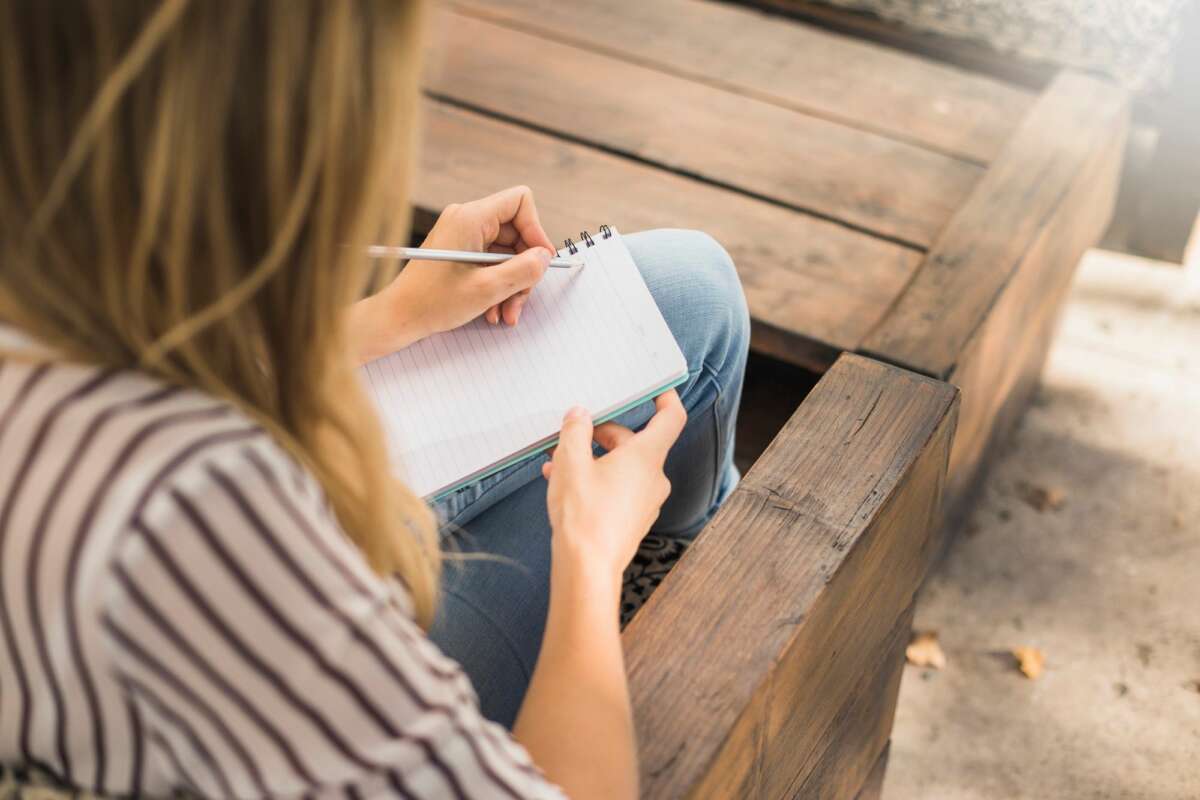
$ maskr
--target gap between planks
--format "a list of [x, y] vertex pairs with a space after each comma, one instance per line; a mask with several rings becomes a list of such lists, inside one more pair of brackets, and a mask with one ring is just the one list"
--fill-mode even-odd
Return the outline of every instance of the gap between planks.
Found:
[[[734, 93], [787, 110], [830, 122], [863, 132], [884, 137], [977, 167], [986, 168], [990, 162], [985, 158], [940, 145], [896, 129], [870, 123], [856, 117], [827, 110], [813, 104], [791, 100], [780, 95], [744, 84], [725, 80], [659, 60], [642, 56], [617, 47], [606, 46], [589, 37], [570, 34], [508, 13], [458, 0], [447, 0], [442, 5], [446, 9], [519, 32], [579, 48], [595, 54], [614, 58], [721, 90]], [[805, 24], [795, 19], [791, 24]]]
[[537, 133], [569, 143], [586, 147], [667, 173], [733, 193], [795, 213], [804, 215], [923, 255], [928, 252], [928, 247], [906, 238], [882, 232], [809, 207], [792, 203], [681, 167], [669, 165], [605, 143], [539, 124], [532, 121], [464, 101], [442, 93], [426, 89], [425, 95], [436, 102], [501, 122], [525, 128]]

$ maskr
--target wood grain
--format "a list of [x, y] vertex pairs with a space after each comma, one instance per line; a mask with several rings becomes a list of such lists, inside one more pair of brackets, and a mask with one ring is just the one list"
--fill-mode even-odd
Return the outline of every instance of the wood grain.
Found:
[[[860, 351], [944, 380], [957, 366], [969, 339], [975, 335], [1041, 238], [1053, 239], [1061, 226], [1072, 222], [1062, 211], [1064, 200], [1099, 153], [1107, 150], [1115, 132], [1123, 132], [1127, 124], [1128, 100], [1126, 93], [1110, 83], [1068, 71], [1056, 78], [930, 251], [910, 286], [904, 291], [896, 305], [865, 341]], [[1073, 269], [1074, 263], [1054, 268]]]
[[1025, 60], [1009, 52], [1003, 52], [975, 38], [951, 36], [919, 30], [911, 26], [882, 18], [870, 12], [802, 0], [738, 0], [748, 5], [757, 6], [831, 30], [949, 64], [1039, 92], [1051, 81], [1062, 67], [1054, 64]]
[[866, 668], [860, 682], [836, 717], [836, 724], [826, 733], [830, 741], [824, 753], [811, 771], [787, 789], [783, 796], [789, 797], [837, 800], [859, 797], [868, 784], [891, 735], [902, 676], [905, 670], [904, 652], [911, 635], [915, 603], [901, 613], [884, 640], [884, 648], [875, 662]]
[[1024, 254], [1003, 293], [965, 345], [957, 366], [947, 378], [962, 390], [962, 406], [951, 461], [946, 505], [952, 525], [958, 524], [969, 510], [970, 500], [990, 450], [1005, 439], [1021, 415], [1036, 387], [1075, 268], [1085, 251], [1100, 238], [1114, 207], [1127, 128], [1121, 118], [1109, 124], [1106, 138], [1082, 168], [1046, 226]]
[[714, 519], [623, 634], [641, 755], [643, 791], [650, 797], [782, 797], [811, 792], [853, 797], [875, 764], [890, 729], [901, 642], [905, 640], [913, 596], [936, 549], [936, 522], [958, 404], [954, 387], [854, 355], [843, 355], [814, 389]]
[[502, 4], [471, 0], [455, 0], [454, 7], [525, 30], [723, 88], [787, 108], [980, 163], [991, 162], [1033, 102], [1033, 94], [995, 80], [883, 47], [726, 4], [693, 0], [572, 0], [510, 0]]
[[506, 186], [524, 183], [533, 187], [543, 223], [554, 238], [563, 238], [608, 222], [626, 233], [657, 227], [695, 228], [708, 232], [725, 246], [737, 265], [758, 333], [766, 329], [770, 354], [789, 362], [825, 369], [837, 350], [853, 349], [894, 300], [920, 260], [919, 253], [832, 224], [602, 152], [429, 100], [424, 109], [424, 145], [413, 200], [420, 210], [435, 213], [451, 203], [484, 196]]
[[563, 135], [786, 206], [842, 222], [919, 247], [928, 246], [982, 175], [981, 167], [877, 134], [870, 133], [620, 59], [449, 11], [435, 16], [425, 88], [436, 96]]
[[875, 765], [855, 800], [881, 800], [883, 793], [883, 788], [890, 749], [890, 741], [880, 755]]

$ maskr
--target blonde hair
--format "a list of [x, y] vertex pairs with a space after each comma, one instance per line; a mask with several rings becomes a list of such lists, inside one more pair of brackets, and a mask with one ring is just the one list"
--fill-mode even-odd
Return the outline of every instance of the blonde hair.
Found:
[[271, 432], [321, 482], [342, 527], [378, 573], [399, 575], [412, 593], [419, 618], [427, 626], [435, 611], [439, 565], [434, 519], [425, 503], [391, 478], [378, 422], [356, 379], [342, 324], [348, 305], [368, 287], [369, 268], [362, 249], [369, 242], [403, 243], [407, 236], [407, 194], [417, 106], [421, 21], [419, 3], [402, 0], [230, 2], [163, 0], [82, 3], [69, 14], [59, 4], [17, 0], [0, 6], [0, 316], [70, 360], [138, 370], [230, 400]]

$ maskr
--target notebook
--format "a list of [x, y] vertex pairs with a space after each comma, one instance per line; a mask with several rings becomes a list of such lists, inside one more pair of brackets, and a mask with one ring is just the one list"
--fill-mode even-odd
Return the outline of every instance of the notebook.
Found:
[[578, 245], [570, 240], [560, 254], [584, 259], [583, 268], [547, 271], [526, 302], [518, 326], [491, 325], [481, 318], [455, 330], [438, 334], [364, 366], [361, 374], [381, 416], [393, 465], [408, 485], [421, 496], [434, 500], [555, 445], [565, 411], [576, 404], [585, 407], [599, 424], [686, 380], [687, 362], [616, 229], [603, 225], [595, 238], [585, 232]]

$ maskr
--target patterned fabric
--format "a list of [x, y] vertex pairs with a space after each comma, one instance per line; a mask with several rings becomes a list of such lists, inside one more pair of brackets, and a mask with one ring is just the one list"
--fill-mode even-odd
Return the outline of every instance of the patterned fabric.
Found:
[[469, 679], [416, 626], [404, 588], [376, 576], [340, 529], [317, 482], [262, 430], [231, 406], [195, 391], [162, 385], [147, 376], [80, 365], [0, 359], [0, 618], [0, 763], [37, 766], [70, 784], [103, 794], [164, 796], [182, 788], [204, 797], [560, 797], [506, 730], [482, 717]]
[[[644, 540], [634, 560], [625, 572], [621, 608], [621, 626], [625, 627], [688, 547], [689, 541], [652, 535]], [[19, 769], [0, 765], [0, 800], [94, 800], [105, 800], [101, 796], [90, 793], [76, 793], [59, 786], [51, 776], [32, 769]], [[181, 792], [171, 796], [183, 800], [190, 796]]]
[[654, 535], [650, 535], [644, 539], [633, 561], [625, 571], [620, 614], [622, 628], [626, 626], [686, 550], [690, 541]]
[[[86, 792], [73, 791], [58, 784], [52, 776], [35, 769], [10, 767], [0, 764], [0, 800], [107, 800], [104, 796]], [[187, 798], [186, 794], [175, 794], [171, 798]]]
[[1190, 0], [816, 0], [823, 4], [873, 13], [883, 19], [922, 31], [983, 42], [1002, 52], [1014, 54], [1022, 58], [1101, 72], [1137, 92], [1151, 92], [1163, 89], [1169, 80], [1171, 50], [1178, 36], [1180, 13]]

